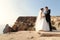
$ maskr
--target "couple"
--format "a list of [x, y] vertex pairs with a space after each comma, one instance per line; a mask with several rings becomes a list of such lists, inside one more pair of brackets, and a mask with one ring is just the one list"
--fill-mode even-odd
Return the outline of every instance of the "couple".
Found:
[[[36, 31], [52, 31], [52, 27], [51, 28], [50, 9], [49, 10], [47, 6], [45, 7], [45, 10], [44, 10], [44, 8], [41, 8], [39, 12], [39, 14], [37, 18], [36, 23], [35, 23], [35, 29]], [[45, 12], [44, 12], [45, 11]]]

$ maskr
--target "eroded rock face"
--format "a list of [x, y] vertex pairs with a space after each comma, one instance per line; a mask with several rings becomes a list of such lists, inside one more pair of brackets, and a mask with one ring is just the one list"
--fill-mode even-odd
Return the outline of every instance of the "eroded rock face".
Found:
[[[17, 30], [20, 31], [25, 31], [29, 30], [31, 30], [29, 31], [34, 30], [34, 26], [33, 28], [36, 18], [37, 17], [19, 17], [16, 21], [12, 28], [16, 30], [16, 28], [17, 26], [18, 29]], [[15, 26], [14, 27], [14, 25], [15, 25]]]
[[53, 26], [58, 30], [60, 30], [60, 16], [53, 16], [52, 18], [51, 16], [51, 20], [52, 26]]
[[[18, 30], [14, 29], [7, 24], [6, 25], [3, 31], [4, 35], [6, 33], [14, 32], [18, 32], [16, 31]], [[14, 25], [14, 27], [15, 27], [15, 26]]]
[[3, 33], [6, 33], [11, 32], [12, 29], [7, 23], [3, 31]]

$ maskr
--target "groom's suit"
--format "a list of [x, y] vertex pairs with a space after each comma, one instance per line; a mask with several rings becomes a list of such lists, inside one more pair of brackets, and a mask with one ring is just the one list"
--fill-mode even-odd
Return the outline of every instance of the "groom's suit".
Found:
[[50, 31], [52, 31], [51, 21], [50, 16], [50, 11], [52, 10], [48, 9], [49, 10], [45, 12], [46, 21], [49, 23]]

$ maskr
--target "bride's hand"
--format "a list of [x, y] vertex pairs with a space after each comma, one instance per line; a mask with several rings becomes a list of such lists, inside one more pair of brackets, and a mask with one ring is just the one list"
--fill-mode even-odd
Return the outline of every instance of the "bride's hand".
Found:
[[43, 19], [45, 16], [42, 16]]

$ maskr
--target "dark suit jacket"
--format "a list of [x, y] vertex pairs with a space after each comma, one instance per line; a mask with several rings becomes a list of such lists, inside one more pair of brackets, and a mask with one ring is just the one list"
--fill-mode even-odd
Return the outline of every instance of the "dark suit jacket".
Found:
[[48, 21], [49, 23], [51, 19], [50, 18], [50, 14], [51, 10], [49, 9], [50, 10], [46, 11], [45, 15], [47, 23]]

